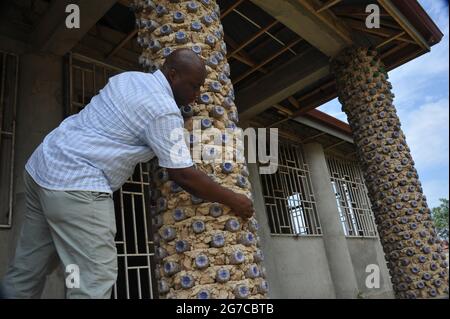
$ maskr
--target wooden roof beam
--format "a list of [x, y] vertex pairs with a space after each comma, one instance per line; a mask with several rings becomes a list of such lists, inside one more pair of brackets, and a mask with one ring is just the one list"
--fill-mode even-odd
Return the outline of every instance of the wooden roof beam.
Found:
[[319, 13], [330, 8], [335, 5], [342, 1], [343, 0], [331, 0], [329, 1], [321, 7], [315, 11], [317, 12], [318, 13]]
[[240, 89], [236, 94], [236, 105], [238, 106], [241, 119], [247, 119], [253, 117], [292, 95], [316, 82], [329, 74], [329, 67], [328, 58], [316, 50], [311, 48], [303, 53], [296, 56], [286, 63], [245, 87]]
[[282, 1], [264, 0], [250, 0], [255, 4], [278, 20], [287, 27], [327, 56], [332, 57], [336, 55], [343, 49], [347, 47], [353, 43], [350, 34], [341, 22], [329, 12], [316, 13], [316, 7], [313, 6], [310, 1], [302, 0], [286, 0]]
[[277, 52], [258, 64], [250, 70], [239, 76], [232, 81], [234, 85], [235, 84], [239, 82], [262, 67], [277, 57], [290, 49], [295, 45], [301, 41], [303, 40], [301, 39], [296, 39], [286, 46], [281, 49], [281, 50]]

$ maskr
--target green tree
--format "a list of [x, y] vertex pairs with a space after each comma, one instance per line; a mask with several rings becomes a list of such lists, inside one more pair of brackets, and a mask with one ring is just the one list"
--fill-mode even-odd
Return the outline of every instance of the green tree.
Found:
[[440, 206], [432, 208], [432, 215], [435, 225], [437, 231], [440, 237], [447, 240], [449, 239], [449, 200], [447, 199], [442, 198], [440, 199], [441, 203]]

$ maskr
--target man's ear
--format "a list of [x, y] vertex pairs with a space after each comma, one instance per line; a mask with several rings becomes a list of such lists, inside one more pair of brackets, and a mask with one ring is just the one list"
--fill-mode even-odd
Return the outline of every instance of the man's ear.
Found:
[[177, 71], [173, 68], [172, 67], [169, 71], [168, 75], [171, 83], [177, 82], [176, 81], [178, 77]]

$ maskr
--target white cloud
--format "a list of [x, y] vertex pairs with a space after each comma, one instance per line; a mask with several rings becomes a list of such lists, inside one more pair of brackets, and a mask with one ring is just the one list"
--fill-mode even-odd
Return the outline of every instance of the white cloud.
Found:
[[[411, 105], [426, 98], [427, 91], [433, 88], [442, 87], [442, 91], [448, 93], [449, 55], [449, 32], [448, 5], [443, 1], [421, 1], [423, 6], [431, 16], [444, 35], [440, 43], [431, 48], [431, 52], [425, 54], [389, 72], [390, 80], [393, 86], [393, 91], [396, 95], [395, 103], [399, 111], [403, 111], [403, 109], [410, 109]], [[447, 83], [442, 84], [443, 80]]]
[[447, 180], [443, 179], [439, 179], [427, 180], [422, 181], [422, 185], [424, 193], [427, 197], [427, 203], [430, 208], [436, 207], [440, 205], [440, 198], [448, 198], [449, 190], [448, 177], [447, 175]]
[[449, 159], [449, 138], [448, 134], [449, 130], [449, 101], [448, 97], [426, 104], [406, 114], [402, 119], [402, 125], [408, 144], [410, 148], [420, 174], [420, 170], [439, 165], [448, 165]]
[[341, 105], [338, 100], [337, 98], [334, 99], [320, 106], [318, 109], [319, 110], [332, 116], [344, 122], [348, 123], [346, 114], [341, 110]]
[[448, 26], [448, 0], [419, 0], [419, 2], [426, 12], [431, 16], [433, 20], [438, 26], [442, 28], [447, 24], [447, 28]]

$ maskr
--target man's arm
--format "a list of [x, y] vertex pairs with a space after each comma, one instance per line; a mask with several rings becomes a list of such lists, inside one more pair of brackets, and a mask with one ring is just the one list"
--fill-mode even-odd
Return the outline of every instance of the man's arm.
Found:
[[[251, 200], [246, 196], [232, 191], [216, 183], [204, 173], [193, 168], [193, 163], [186, 145], [182, 134], [171, 134], [176, 130], [183, 132], [183, 120], [178, 112], [167, 112], [160, 114], [156, 117], [146, 121], [142, 119], [142, 134], [143, 138], [152, 149], [158, 158], [160, 166], [168, 170], [170, 179], [174, 181], [185, 190], [200, 198], [213, 202], [219, 202], [231, 208], [234, 213], [244, 218], [252, 216], [253, 212], [253, 208]], [[173, 100], [163, 98], [161, 99], [155, 99], [154, 103], [161, 103], [159, 108], [164, 109], [164, 104], [175, 103]]]
[[200, 198], [213, 202], [218, 202], [230, 207], [235, 214], [244, 218], [250, 218], [253, 214], [253, 206], [251, 200], [246, 196], [232, 191], [216, 183], [203, 172], [192, 167], [184, 168], [173, 169], [167, 168], [170, 179], [176, 182], [177, 184], [190, 193]]

